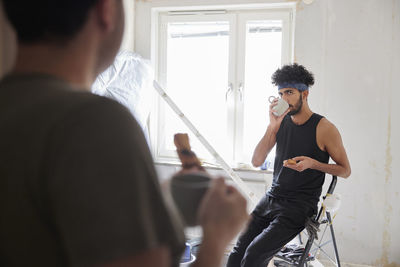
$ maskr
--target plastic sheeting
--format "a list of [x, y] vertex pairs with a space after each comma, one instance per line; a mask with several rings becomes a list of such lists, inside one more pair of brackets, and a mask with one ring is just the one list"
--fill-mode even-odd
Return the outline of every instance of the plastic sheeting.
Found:
[[139, 55], [133, 52], [127, 51], [121, 51], [117, 55], [113, 64], [107, 69], [99, 75], [92, 86], [92, 92], [95, 94], [107, 97], [115, 100], [128, 108], [136, 119], [143, 130], [148, 141], [148, 134], [147, 121], [150, 111], [150, 97], [153, 90], [152, 85], [154, 76], [149, 61], [144, 59]]

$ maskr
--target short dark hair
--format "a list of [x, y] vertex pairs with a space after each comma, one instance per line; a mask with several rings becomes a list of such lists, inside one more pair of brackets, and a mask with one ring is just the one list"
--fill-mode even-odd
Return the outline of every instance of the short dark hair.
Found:
[[96, 4], [99, 0], [3, 0], [4, 11], [17, 34], [18, 40], [22, 43], [32, 43], [40, 41], [53, 41], [71, 39], [82, 27], [87, 19], [90, 8]]
[[308, 86], [308, 87], [313, 85], [314, 83], [314, 77], [312, 73], [308, 71], [305, 67], [296, 63], [293, 64], [285, 65], [279, 69], [274, 72], [272, 76], [272, 82], [273, 84], [278, 86], [279, 84], [286, 83], [302, 83]]

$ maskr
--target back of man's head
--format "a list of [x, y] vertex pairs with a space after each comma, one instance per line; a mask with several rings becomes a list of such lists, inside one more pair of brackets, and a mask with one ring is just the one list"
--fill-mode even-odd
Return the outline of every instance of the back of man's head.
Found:
[[19, 43], [30, 44], [43, 41], [65, 41], [71, 39], [82, 27], [86, 22], [90, 8], [94, 6], [99, 0], [3, 0], [4, 9], [7, 16], [17, 33]]

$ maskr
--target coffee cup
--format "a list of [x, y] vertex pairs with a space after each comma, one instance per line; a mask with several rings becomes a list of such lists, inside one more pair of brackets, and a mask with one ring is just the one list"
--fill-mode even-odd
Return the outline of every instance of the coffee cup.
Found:
[[197, 214], [200, 203], [209, 187], [211, 179], [206, 173], [200, 172], [195, 172], [191, 173], [184, 173], [175, 175], [171, 180], [170, 187], [171, 196], [174, 201], [175, 205], [183, 220], [186, 226], [194, 226], [198, 225]]
[[272, 103], [273, 103], [274, 100], [277, 99], [277, 103], [272, 109], [274, 115], [279, 117], [280, 116], [285, 113], [288, 108], [289, 108], [289, 105], [285, 100], [281, 98], [277, 98], [274, 96], [270, 96], [268, 99], [269, 102]]

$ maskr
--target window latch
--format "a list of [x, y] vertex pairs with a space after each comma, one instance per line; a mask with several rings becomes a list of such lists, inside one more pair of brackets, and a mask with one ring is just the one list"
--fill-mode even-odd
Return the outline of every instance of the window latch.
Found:
[[225, 95], [225, 99], [226, 101], [228, 100], [228, 96], [233, 90], [233, 85], [230, 81], [228, 84], [228, 87]]
[[239, 98], [242, 103], [243, 99], [243, 85], [242, 81], [239, 85], [238, 89], [239, 97]]

